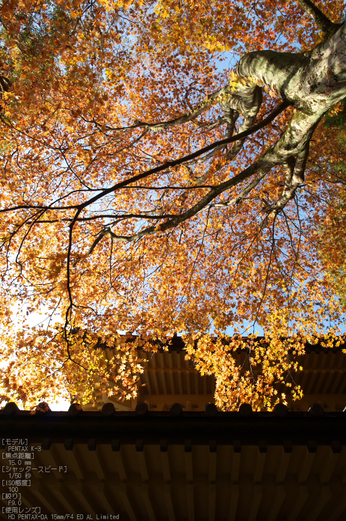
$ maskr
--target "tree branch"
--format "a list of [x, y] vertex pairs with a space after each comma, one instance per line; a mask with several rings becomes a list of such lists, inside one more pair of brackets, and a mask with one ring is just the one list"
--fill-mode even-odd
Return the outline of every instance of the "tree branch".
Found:
[[126, 131], [131, 129], [142, 128], [154, 130], [154, 131], [167, 129], [193, 120], [198, 116], [207, 110], [210, 106], [229, 95], [229, 85], [222, 87], [208, 96], [195, 108], [188, 113], [173, 119], [158, 123], [149, 123], [135, 120], [133, 124], [126, 127], [113, 127], [99, 123], [95, 119], [89, 120], [83, 117], [82, 119], [88, 123], [92, 123], [100, 129], [102, 130], [117, 131]]
[[0, 95], [4, 92], [8, 92], [12, 84], [12, 82], [6, 77], [1, 74], [0, 75]]
[[89, 255], [104, 235], [108, 234], [116, 241], [132, 242], [145, 236], [175, 228], [186, 220], [190, 219], [209, 205], [212, 200], [222, 193], [236, 186], [256, 173], [259, 172], [255, 179], [239, 194], [234, 199], [223, 206], [229, 206], [240, 201], [246, 195], [256, 186], [266, 174], [275, 164], [269, 163], [268, 165], [266, 161], [263, 157], [254, 163], [234, 177], [216, 186], [197, 203], [183, 213], [158, 225], [148, 227], [131, 236], [119, 236], [115, 234], [109, 229], [103, 230], [97, 237], [88, 253]]
[[91, 205], [105, 196], [135, 182], [167, 169], [180, 165], [203, 155], [216, 147], [238, 141], [243, 138], [249, 136], [268, 125], [272, 121], [291, 104], [285, 100], [272, 112], [268, 116], [248, 130], [240, 133], [232, 137], [217, 141], [197, 151], [175, 160], [165, 162], [161, 165], [148, 170], [130, 178], [130, 179], [122, 181], [108, 188], [103, 190], [98, 194], [81, 204], [77, 207], [81, 210]]
[[331, 21], [311, 0], [298, 0], [298, 2], [304, 11], [310, 15], [323, 32], [329, 35], [333, 34], [337, 29], [341, 27], [342, 24], [337, 24]]
[[[0, 209], [0, 213], [6, 213], [11, 211], [15, 211], [23, 209], [44, 209], [45, 211], [68, 210], [74, 210], [78, 208], [78, 216], [83, 209], [91, 205], [100, 199], [117, 190], [125, 188], [141, 188], [128, 186], [129, 185], [157, 173], [176, 166], [186, 163], [195, 159], [220, 146], [236, 142], [253, 134], [266, 126], [288, 107], [291, 103], [284, 101], [277, 106], [272, 112], [261, 121], [250, 128], [233, 136], [215, 142], [200, 149], [195, 152], [174, 160], [166, 162], [158, 166], [148, 170], [103, 190], [98, 190], [99, 193], [79, 205], [53, 206], [57, 201], [67, 197], [64, 196], [47, 206], [39, 205], [22, 204], [7, 208]], [[70, 195], [76, 192], [81, 192], [86, 190], [77, 190], [70, 192]], [[73, 224], [79, 218], [73, 218]], [[182, 187], [185, 191], [189, 187]], [[197, 186], [191, 187], [196, 188]]]

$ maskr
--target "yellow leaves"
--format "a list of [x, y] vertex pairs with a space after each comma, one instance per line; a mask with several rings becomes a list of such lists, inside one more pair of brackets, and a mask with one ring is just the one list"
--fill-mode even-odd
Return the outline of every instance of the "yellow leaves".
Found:
[[71, 9], [69, 15], [70, 13], [70, 16], [74, 19], [76, 19], [82, 16], [83, 12], [81, 9], [77, 10], [75, 10]]
[[170, 9], [165, 6], [161, 4], [163, 3], [158, 2], [155, 8], [155, 12], [158, 16], [164, 20], [168, 18], [170, 13]]
[[[135, 3], [133, 0], [99, 0], [101, 5], [103, 5], [107, 11], [112, 11], [118, 9], [125, 9], [125, 10], [129, 9], [132, 4]], [[143, 0], [137, 0], [137, 4], [141, 5], [143, 4]]]
[[206, 37], [206, 41], [204, 43], [204, 47], [208, 50], [213, 53], [217, 52], [218, 53], [226, 52], [229, 51], [230, 47], [229, 45], [220, 42], [215, 38], [211, 38], [207, 39]]
[[250, 77], [246, 77], [241, 76], [235, 72], [236, 71], [231, 70], [229, 76], [229, 85], [231, 88], [236, 90], [239, 86], [247, 87], [249, 86], [253, 86], [257, 83]]
[[276, 98], [278, 95], [277, 91], [275, 89], [271, 88], [267, 85], [265, 85], [264, 88], [265, 92], [272, 98]]
[[292, 400], [294, 401], [301, 400], [303, 397], [303, 390], [299, 387], [301, 386], [297, 386], [292, 392]]
[[48, 275], [47, 275], [51, 280], [56, 279], [59, 275], [63, 267], [65, 261], [68, 255], [64, 253], [60, 253], [50, 257], [48, 267]]
[[105, 72], [106, 76], [108, 80], [112, 80], [113, 79], [114, 71], [110, 69], [106, 69]]
[[[329, 163], [322, 165], [326, 172], [320, 176], [308, 165], [305, 185], [283, 214], [264, 220], [261, 212], [266, 201], [270, 203], [282, 193], [286, 174], [277, 166], [238, 204], [227, 204], [245, 188], [245, 179], [175, 228], [165, 229], [168, 215], [178, 215], [193, 207], [213, 188], [235, 177], [260, 156], [293, 115], [288, 111], [272, 125], [251, 136], [235, 158], [231, 160], [236, 144], [215, 153], [204, 162], [200, 159], [144, 177], [140, 182], [131, 183], [131, 177], [188, 154], [226, 136], [225, 115], [218, 103], [256, 84], [255, 79], [230, 72], [228, 85], [220, 96], [210, 97], [225, 81], [226, 73], [215, 69], [212, 59], [228, 48], [243, 53], [277, 44], [268, 32], [277, 21], [275, 2], [267, 4], [259, 33], [254, 32], [254, 20], [244, 13], [251, 12], [252, 3], [219, 2], [162, 0], [153, 4], [140, 0], [103, 0], [92, 2], [81, 17], [83, 2], [61, 3], [67, 17], [53, 17], [42, 3], [43, 18], [30, 1], [19, 17], [16, 2], [4, 4], [6, 23], [11, 25], [4, 60], [14, 82], [12, 91], [3, 94], [3, 111], [13, 124], [1, 126], [1, 207], [18, 208], [1, 217], [4, 245], [0, 256], [4, 293], [37, 309], [47, 306], [64, 320], [72, 299], [72, 315], [79, 327], [91, 335], [69, 337], [73, 363], [66, 362], [67, 347], [61, 334], [58, 341], [39, 335], [12, 338], [13, 345], [42, 353], [43, 346], [48, 346], [44, 370], [40, 368], [41, 358], [37, 354], [21, 359], [32, 381], [24, 384], [24, 392], [31, 396], [51, 364], [59, 371], [59, 389], [68, 386], [89, 399], [95, 386], [106, 389], [109, 379], [121, 396], [131, 396], [142, 368], [133, 350], [116, 336], [118, 331], [130, 330], [160, 339], [181, 330], [189, 333], [191, 343], [186, 356], [194, 360], [202, 373], [217, 375], [217, 399], [223, 408], [234, 408], [240, 400], [252, 400], [255, 408], [270, 408], [279, 398], [275, 385], [297, 367], [287, 361], [287, 354], [294, 345], [296, 354], [302, 353], [301, 338], [283, 342], [293, 331], [314, 332], [327, 319], [340, 313], [316, 255], [317, 239], [321, 237], [327, 265], [335, 271], [344, 265], [342, 251], [344, 224], [339, 209], [327, 215], [325, 222], [330, 229], [340, 217], [338, 229], [321, 236], [319, 231], [324, 222]], [[18, 42], [34, 11], [44, 35], [44, 48], [28, 54], [18, 49]], [[245, 343], [239, 336], [227, 340], [222, 335], [230, 326], [242, 331], [244, 322], [258, 322], [266, 331], [266, 344], [252, 337]], [[192, 114], [196, 107], [207, 109], [192, 122], [153, 131], [149, 128], [133, 128], [132, 121], [158, 122], [171, 121], [183, 114]], [[66, 254], [69, 239], [73, 242], [71, 251], [87, 252], [101, 231], [111, 226], [111, 231], [90, 256], [72, 252], [67, 291]], [[148, 227], [158, 233], [131, 241], [117, 242], [116, 236], [129, 237]], [[296, 20], [287, 19], [288, 26], [282, 27], [287, 45], [294, 40]], [[93, 350], [99, 338], [116, 359], [106, 361], [100, 350]], [[97, 199], [88, 207], [83, 204], [122, 182], [122, 187]], [[226, 343], [204, 335], [213, 325]], [[271, 111], [271, 100], [265, 95], [262, 115]], [[19, 397], [18, 382], [14, 377], [7, 383]], [[322, 135], [311, 145], [317, 149], [318, 164]], [[48, 377], [50, 389], [59, 391], [52, 375]], [[278, 96], [274, 88], [264, 87], [270, 98]], [[11, 304], [0, 312], [4, 322]], [[333, 152], [333, 165], [341, 154]], [[199, 340], [196, 352], [191, 338]], [[234, 132], [243, 124], [239, 117]]]
[[[292, 389], [292, 399], [301, 399], [302, 392], [299, 386], [292, 387], [291, 381], [287, 381], [287, 375], [298, 369], [294, 362], [290, 361], [287, 357], [290, 340], [281, 340], [274, 335], [270, 338], [259, 339], [254, 335], [250, 335], [245, 341], [239, 335], [231, 338], [220, 335], [216, 338], [208, 335], [199, 336], [198, 344], [187, 348], [190, 357], [201, 374], [213, 374], [216, 379], [216, 386], [215, 401], [218, 407], [224, 410], [230, 410], [237, 409], [244, 401], [252, 405], [254, 410], [270, 410], [280, 401], [285, 401], [286, 396], [283, 392], [280, 397], [275, 385], [279, 383], [285, 383], [287, 388]], [[295, 342], [299, 345], [299, 339]]]

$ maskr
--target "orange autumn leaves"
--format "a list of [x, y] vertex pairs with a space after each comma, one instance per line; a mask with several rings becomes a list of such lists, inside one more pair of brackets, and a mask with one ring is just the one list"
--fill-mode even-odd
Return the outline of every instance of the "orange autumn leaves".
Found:
[[297, 355], [304, 353], [304, 345], [298, 335], [287, 339], [281, 339], [275, 335], [271, 338], [259, 340], [256, 335], [249, 335], [245, 340], [240, 336], [211, 338], [206, 335], [199, 338], [194, 344], [190, 344], [187, 348], [188, 357], [195, 361], [196, 368], [203, 374], [214, 375], [216, 380], [215, 403], [221, 410], [238, 409], [242, 403], [251, 403], [253, 410], [272, 410], [278, 402], [287, 404], [287, 392], [292, 395], [292, 400], [299, 399], [302, 395], [302, 388], [296, 384], [293, 375], [297, 370], [302, 369], [297, 362]]
[[[246, 185], [240, 183], [194, 214], [188, 212], [215, 187], [235, 176], [279, 138], [292, 114], [292, 107], [247, 140], [231, 160], [232, 149], [211, 151], [209, 155], [147, 174], [164, 163], [174, 161], [225, 137], [234, 122], [234, 132], [238, 132], [245, 115], [224, 112], [219, 103], [210, 104], [194, 119], [153, 129], [154, 123], [171, 122], [203, 105], [210, 95], [234, 77], [214, 65], [224, 51], [235, 52], [234, 62], [243, 53], [266, 48], [288, 52], [302, 45], [310, 48], [322, 37], [311, 19], [293, 2], [207, 2], [72, 0], [32, 2], [8, 2], [2, 7], [4, 47], [0, 72], [13, 82], [10, 91], [3, 94], [0, 132], [1, 272], [3, 357], [13, 365], [3, 370], [2, 398], [30, 403], [68, 392], [82, 401], [91, 399], [95, 387], [123, 398], [134, 396], [141, 368], [135, 349], [121, 340], [121, 332], [132, 331], [144, 338], [168, 340], [175, 332], [186, 334], [187, 343], [215, 328], [220, 340], [191, 353], [202, 372], [212, 372], [217, 380], [216, 401], [221, 408], [237, 407], [240, 401], [252, 400], [255, 408], [268, 408], [284, 397], [274, 391], [297, 366], [288, 354], [291, 341], [281, 340], [296, 331], [299, 345], [307, 335], [319, 334], [326, 320], [340, 318], [340, 310], [316, 243], [316, 232], [325, 217], [326, 181], [310, 164], [306, 174], [306, 189], [302, 196], [291, 201], [283, 214], [265, 216], [262, 208], [283, 191], [285, 172], [279, 166], [240, 201], [231, 205]], [[266, 343], [258, 343], [252, 365], [241, 373], [232, 354], [242, 343], [237, 335], [229, 352], [221, 342], [229, 327], [238, 326], [239, 333], [248, 323], [261, 325], [267, 333]], [[20, 326], [9, 318], [15, 303], [25, 303], [25, 312], [41, 311], [43, 322], [35, 327], [24, 317]], [[327, 158], [334, 142], [317, 132], [309, 154], [317, 162], [322, 145]], [[279, 96], [271, 90], [259, 112], [259, 120], [275, 107]], [[115, 359], [108, 363], [96, 347], [101, 337], [114, 349]], [[342, 16], [343, 2], [319, 4], [337, 21]], [[187, 215], [177, 226], [166, 229], [168, 220], [182, 216]]]

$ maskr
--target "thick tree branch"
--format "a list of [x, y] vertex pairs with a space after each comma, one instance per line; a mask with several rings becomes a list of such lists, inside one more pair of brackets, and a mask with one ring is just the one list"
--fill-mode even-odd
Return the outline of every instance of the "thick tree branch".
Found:
[[308, 13], [315, 21], [322, 31], [328, 35], [332, 34], [343, 24], [337, 24], [331, 21], [311, 0], [298, 0], [298, 2], [304, 11]]
[[[194, 120], [214, 104], [219, 103], [225, 113], [225, 117], [219, 118], [217, 122], [206, 125], [202, 128], [211, 129], [226, 122], [228, 125], [228, 137], [232, 134], [234, 127], [233, 122], [239, 117], [235, 114], [230, 114], [230, 110], [249, 116], [256, 116], [260, 107], [262, 100], [261, 89], [249, 79], [242, 78], [238, 77], [239, 82], [233, 81], [233, 85], [227, 85], [221, 88], [209, 95], [195, 108], [188, 113], [173, 119], [157, 123], [149, 123], [137, 120], [133, 124], [126, 127], [112, 127], [108, 125], [98, 123], [94, 118], [92, 121], [82, 118], [87, 122], [95, 124], [100, 130], [121, 131], [126, 131], [137, 128], [143, 128], [156, 131], [163, 130], [183, 124]], [[245, 126], [242, 130], [246, 130]]]
[[12, 84], [12, 82], [6, 77], [0, 74], [0, 95], [4, 92], [8, 92]]
[[229, 95], [229, 86], [225, 86], [212, 93], [195, 108], [190, 112], [176, 118], [162, 122], [156, 123], [149, 123], [135, 120], [133, 124], [126, 127], [114, 127], [99, 123], [95, 119], [89, 120], [83, 117], [86, 122], [92, 123], [102, 130], [117, 131], [125, 131], [137, 128], [144, 128], [154, 130], [154, 131], [163, 130], [186, 123], [193, 120], [198, 116], [207, 110], [210, 106]]
[[116, 184], [108, 188], [99, 191], [99, 193], [79, 205], [53, 206], [56, 203], [54, 202], [47, 206], [41, 205], [22, 204], [7, 208], [0, 209], [0, 213], [4, 213], [12, 211], [16, 211], [22, 209], [44, 209], [47, 211], [83, 209], [91, 205], [103, 197], [120, 189], [129, 188], [131, 184], [167, 169], [175, 167], [193, 160], [205, 154], [219, 146], [226, 145], [238, 141], [251, 135], [265, 127], [289, 106], [289, 103], [284, 101], [266, 117], [261, 121], [249, 129], [234, 136], [217, 141], [192, 153], [172, 161], [168, 161], [162, 164]]
[[289, 162], [289, 166], [290, 174], [287, 176], [282, 194], [274, 204], [269, 204], [262, 210], [268, 214], [274, 213], [277, 214], [282, 211], [287, 204], [295, 195], [297, 188], [303, 184], [304, 180], [304, 173], [307, 160], [309, 152], [309, 146], [307, 145], [303, 151], [298, 154], [296, 158], [292, 158], [292, 162]]
[[[276, 109], [260, 122], [248, 130], [231, 137], [213, 143], [197, 151], [175, 160], [169, 161], [157, 167], [148, 170], [129, 179], [120, 182], [105, 190], [79, 205], [79, 209], [81, 210], [91, 205], [103, 197], [135, 182], [167, 169], [172, 168], [197, 158], [219, 146], [235, 142], [243, 138], [251, 135], [267, 125], [289, 106], [289, 102], [282, 102]], [[74, 206], [68, 208], [76, 208]]]
[[254, 187], [258, 185], [261, 180], [274, 165], [264, 165], [265, 161], [259, 160], [243, 171], [234, 177], [217, 186], [192, 207], [183, 213], [158, 225], [148, 227], [131, 236], [121, 236], [117, 235], [108, 228], [100, 233], [89, 250], [88, 254], [90, 254], [103, 237], [104, 235], [109, 234], [113, 240], [127, 242], [132, 242], [146, 236], [165, 231], [175, 228], [185, 221], [190, 219], [205, 208], [219, 195], [229, 189], [236, 186], [256, 173], [259, 172], [255, 179], [237, 196], [222, 206], [229, 206], [238, 202], [250, 192]]
[[283, 192], [277, 202], [264, 208], [265, 213], [280, 212], [294, 196], [297, 189], [304, 181], [304, 172], [308, 156], [310, 140], [320, 120], [319, 116], [302, 114], [298, 111], [291, 120], [290, 124], [280, 139], [273, 147], [269, 147], [263, 156], [239, 174], [214, 187], [192, 207], [183, 213], [156, 226], [148, 227], [131, 236], [118, 236], [109, 229], [99, 235], [92, 246], [91, 252], [106, 232], [115, 240], [120, 241], [131, 242], [145, 236], [172, 229], [194, 216], [210, 204], [212, 200], [222, 193], [238, 185], [258, 172], [257, 176], [242, 193], [241, 197], [238, 196], [231, 201], [236, 204], [243, 197], [249, 193], [274, 166], [285, 165], [290, 169]]

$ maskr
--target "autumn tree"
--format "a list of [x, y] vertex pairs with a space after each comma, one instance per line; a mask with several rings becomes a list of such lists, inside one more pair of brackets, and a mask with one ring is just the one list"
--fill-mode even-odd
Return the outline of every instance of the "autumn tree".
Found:
[[343, 309], [346, 309], [346, 240], [344, 231], [345, 227], [346, 219], [345, 215], [346, 211], [346, 168], [345, 164], [346, 156], [345, 150], [346, 142], [346, 99], [344, 99], [339, 111], [332, 110], [325, 118], [324, 125], [329, 136], [334, 133], [333, 138], [334, 147], [332, 153], [332, 157], [326, 158], [320, 158], [319, 163], [314, 167], [323, 171], [325, 176], [327, 175], [330, 181], [330, 189], [325, 193], [327, 208], [324, 222], [321, 226], [320, 237], [321, 257], [326, 269], [328, 269], [334, 280], [335, 284]]
[[[31, 405], [35, 400], [69, 392], [86, 400], [95, 386], [123, 397], [134, 395], [141, 367], [136, 347], [155, 350], [154, 341], [168, 342], [175, 332], [184, 334], [188, 353], [202, 373], [214, 374], [217, 382], [216, 401], [221, 408], [236, 408], [241, 401], [251, 401], [256, 409], [269, 408], [286, 396], [278, 396], [275, 383], [291, 384], [291, 371], [297, 368], [296, 355], [303, 352], [305, 340], [314, 341], [329, 322], [332, 337], [343, 317], [330, 268], [326, 269], [321, 254], [321, 227], [328, 214], [328, 199], [341, 184], [333, 169], [317, 168], [323, 159], [335, 160], [335, 135], [320, 124], [330, 111], [339, 112], [346, 94], [346, 28], [342, 20], [345, 3], [340, 0], [255, 1], [147, 0], [4, 0], [1, 9], [2, 38], [1, 79], [1, 315], [2, 355], [11, 365], [2, 371], [2, 397]], [[49, 317], [36, 327], [25, 321], [19, 328], [12, 312], [19, 302], [27, 314], [39, 310]], [[264, 328], [265, 339], [242, 339], [242, 328], [249, 323]], [[233, 354], [238, 348], [244, 351], [248, 365], [237, 368]], [[101, 344], [114, 348], [113, 360], [105, 359]], [[128, 343], [120, 333], [126, 331], [135, 332], [138, 340]], [[236, 65], [229, 70], [216, 65], [231, 58]], [[237, 332], [231, 339], [226, 336], [231, 326]]]

